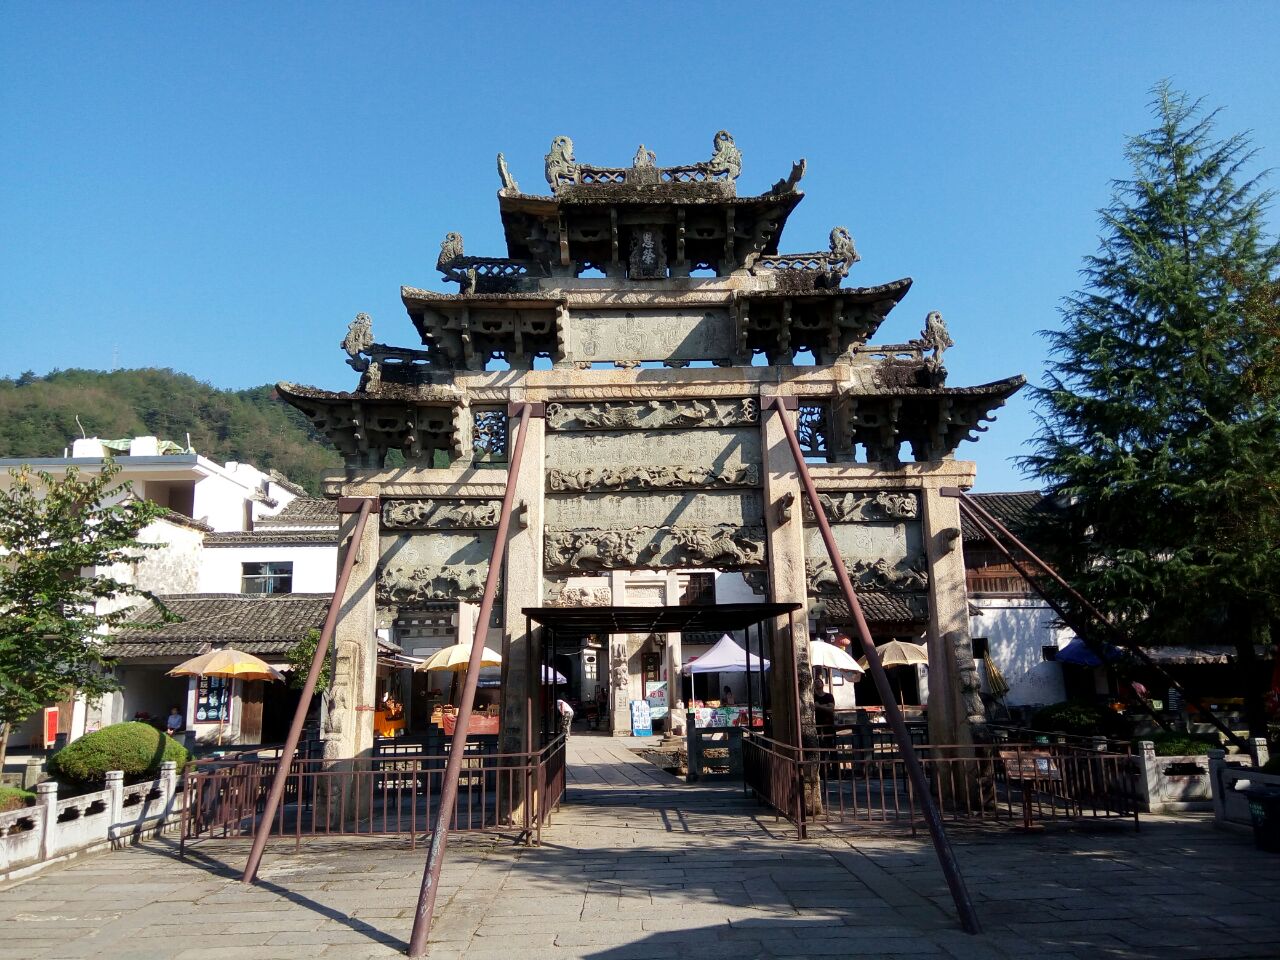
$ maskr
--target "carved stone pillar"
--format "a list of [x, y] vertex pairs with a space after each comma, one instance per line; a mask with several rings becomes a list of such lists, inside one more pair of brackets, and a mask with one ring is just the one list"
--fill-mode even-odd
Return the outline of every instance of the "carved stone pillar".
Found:
[[[336, 652], [332, 693], [327, 714], [325, 759], [340, 760], [369, 755], [373, 745], [377, 658], [375, 585], [380, 548], [380, 522], [376, 512], [370, 515], [359, 543], [346, 594], [340, 601], [340, 611], [335, 630]], [[339, 542], [341, 558], [354, 531], [357, 514], [348, 514], [341, 517]], [[345, 492], [350, 496], [367, 496], [371, 491], [356, 489]]]
[[[762, 451], [766, 533], [768, 541], [769, 571], [769, 596], [772, 603], [799, 602], [802, 608], [789, 619], [779, 618], [770, 626], [772, 641], [772, 668], [769, 674], [771, 698], [772, 734], [778, 741], [797, 743], [796, 717], [798, 713], [805, 742], [816, 745], [816, 731], [808, 647], [807, 590], [802, 512], [803, 488], [779, 416], [795, 416], [794, 412], [774, 409], [761, 412]], [[771, 387], [763, 387], [762, 394], [774, 392]], [[792, 622], [795, 627], [795, 637], [791, 636]], [[797, 685], [800, 699], [797, 705]]]
[[928, 712], [930, 741], [939, 744], [963, 744], [971, 742], [972, 734], [962, 688], [963, 674], [970, 674], [970, 686], [976, 681], [969, 638], [968, 610], [963, 553], [960, 547], [960, 521], [958, 500], [940, 496], [936, 483], [927, 483], [923, 490], [923, 535], [929, 567], [929, 617], [927, 635], [929, 662], [929, 693]]
[[514, 514], [508, 532], [502, 600], [504, 607], [502, 685], [501, 752], [523, 752], [528, 741], [536, 748], [541, 715], [541, 676], [537, 665], [541, 662], [541, 630], [535, 626], [532, 644], [526, 634], [526, 619], [521, 608], [542, 606], [543, 572], [543, 518], [545, 422], [541, 417], [529, 417], [521, 473], [515, 479]]

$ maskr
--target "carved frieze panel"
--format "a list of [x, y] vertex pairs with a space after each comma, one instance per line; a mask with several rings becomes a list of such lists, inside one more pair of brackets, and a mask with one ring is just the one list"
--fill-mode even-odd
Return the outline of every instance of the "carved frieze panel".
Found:
[[757, 490], [745, 491], [709, 491], [634, 493], [590, 493], [567, 497], [549, 496], [545, 503], [545, 523], [548, 531], [623, 530], [635, 527], [709, 527], [725, 525], [736, 527], [761, 524], [763, 520], [762, 496]]
[[749, 466], [759, 467], [761, 460], [760, 430], [752, 427], [678, 431], [666, 430], [602, 433], [569, 432], [548, 434], [546, 438], [546, 466], [548, 470], [576, 471], [591, 466], [602, 468], [647, 468], [659, 471], [679, 465], [687, 469], [698, 469], [731, 476], [741, 468]]
[[[920, 510], [918, 496], [915, 492], [881, 490], [877, 491], [835, 491], [818, 495], [828, 522], [834, 523], [851, 523], [855, 522], [918, 519]], [[804, 506], [804, 518], [806, 522], [813, 523], [813, 510], [806, 499]]]
[[432, 601], [480, 601], [494, 542], [494, 532], [456, 533], [434, 531], [427, 534], [405, 534], [383, 537], [376, 591], [379, 604], [402, 605]]
[[583, 467], [575, 469], [557, 469], [547, 472], [547, 489], [552, 492], [580, 492], [617, 490], [636, 491], [671, 488], [709, 487], [752, 487], [760, 485], [760, 472], [755, 464], [727, 468], [674, 466], [627, 466], [616, 468]]
[[619, 362], [716, 360], [730, 357], [733, 352], [733, 328], [727, 309], [708, 308], [695, 311], [664, 309], [651, 310], [637, 309], [624, 312], [573, 311], [566, 318], [565, 359], [572, 362]]
[[546, 408], [546, 427], [552, 431], [575, 431], [641, 429], [682, 429], [704, 427], [727, 427], [756, 425], [759, 421], [758, 401], [754, 397], [728, 399], [705, 398], [641, 401], [624, 400], [589, 403], [549, 403]]
[[689, 567], [728, 569], [759, 565], [765, 563], [765, 532], [763, 526], [724, 526], [711, 527], [661, 527], [637, 526], [626, 529], [548, 532], [546, 536], [544, 561], [548, 570], [586, 570]]
[[497, 527], [502, 503], [498, 500], [470, 501], [429, 499], [425, 500], [383, 500], [382, 521], [384, 528], [395, 529], [444, 529]]
[[[874, 561], [856, 560], [847, 563], [846, 568], [855, 589], [888, 592], [918, 592], [927, 590], [929, 578], [926, 560], [922, 555], [893, 562], [882, 558]], [[806, 558], [806, 577], [809, 594], [815, 596], [837, 596], [842, 593], [836, 574], [827, 557]]]
[[593, 587], [567, 587], [547, 600], [547, 606], [564, 607], [586, 607], [607, 606], [611, 605], [612, 590], [607, 583], [603, 586]]
[[[888, 589], [891, 580], [904, 590], [921, 589], [921, 582], [915, 574], [927, 571], [922, 532], [918, 520], [900, 520], [896, 522], [882, 521], [834, 524], [831, 529], [837, 545], [856, 586], [860, 584], [865, 589]], [[827, 552], [819, 530], [814, 526], [805, 526], [805, 553], [811, 593], [815, 588], [815, 577], [822, 585], [822, 590], [838, 592], [834, 572], [829, 566]]]

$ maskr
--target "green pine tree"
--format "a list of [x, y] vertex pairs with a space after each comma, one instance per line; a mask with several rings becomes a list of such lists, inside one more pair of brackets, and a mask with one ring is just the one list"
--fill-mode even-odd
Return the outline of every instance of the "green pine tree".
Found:
[[1276, 318], [1280, 244], [1264, 235], [1268, 193], [1246, 172], [1256, 155], [1246, 135], [1214, 138], [1215, 113], [1161, 83], [1152, 104], [1157, 126], [1127, 143], [1132, 177], [1115, 182], [1111, 204], [1101, 212], [1101, 250], [1084, 261], [1084, 288], [1065, 300], [1062, 329], [1046, 331], [1052, 357], [1044, 386], [1035, 392], [1042, 426], [1026, 464], [1065, 505], [1057, 527], [1057, 558], [1067, 579], [1138, 643], [1234, 643], [1251, 732], [1264, 735], [1267, 671], [1259, 670], [1253, 645], [1269, 643], [1280, 604], [1280, 330]]

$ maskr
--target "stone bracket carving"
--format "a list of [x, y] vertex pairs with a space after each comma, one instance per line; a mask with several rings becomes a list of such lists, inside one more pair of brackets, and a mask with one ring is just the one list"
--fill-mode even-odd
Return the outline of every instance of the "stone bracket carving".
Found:
[[558, 402], [546, 404], [546, 428], [552, 431], [576, 431], [638, 429], [678, 429], [704, 427], [755, 426], [759, 421], [758, 401], [751, 397], [726, 399], [710, 397], [669, 400], [637, 401], [630, 400], [583, 403]]
[[583, 492], [685, 488], [755, 487], [760, 485], [759, 469], [755, 463], [724, 468], [673, 466], [634, 466], [615, 468], [585, 467], [571, 470], [553, 469], [547, 472], [547, 486], [549, 492]]
[[762, 565], [765, 561], [765, 532], [762, 526], [722, 526], [711, 527], [635, 527], [630, 529], [553, 532], [546, 535], [544, 560], [548, 570], [590, 570], [646, 568], [693, 567], [728, 569]]
[[384, 501], [382, 515], [382, 525], [389, 529], [428, 529], [481, 528], [496, 527], [500, 516], [501, 502], [497, 500], [472, 501], [427, 499], [429, 500], [394, 500]]
[[[919, 518], [919, 499], [915, 492], [882, 490], [877, 492], [849, 491], [818, 494], [827, 520], [832, 523], [915, 519]], [[804, 519], [810, 523], [814, 522], [813, 509], [806, 500], [804, 507]]]
[[786, 525], [792, 518], [792, 513], [795, 500], [795, 493], [788, 491], [776, 502], [776, 521], [778, 526]]
[[[859, 559], [846, 562], [846, 569], [855, 587], [860, 589], [896, 592], [915, 592], [927, 589], [929, 581], [927, 559], [921, 555], [892, 563], [882, 558], [873, 561]], [[808, 593], [813, 596], [840, 596], [841, 590], [837, 576], [827, 557], [812, 557], [805, 560]]]

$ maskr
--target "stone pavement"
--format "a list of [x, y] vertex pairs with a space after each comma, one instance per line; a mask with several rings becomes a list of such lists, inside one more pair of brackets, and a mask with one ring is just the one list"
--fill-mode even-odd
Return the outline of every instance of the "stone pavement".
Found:
[[[466, 837], [451, 840], [430, 956], [439, 960], [491, 960], [806, 957], [1036, 958], [1280, 958], [1280, 857], [1256, 852], [1249, 837], [1215, 830], [1202, 818], [1144, 820], [1141, 833], [1116, 824], [1024, 835], [1006, 830], [953, 829], [953, 842], [987, 932], [978, 938], [960, 933], [928, 839], [899, 833], [821, 833], [804, 844], [733, 786], [686, 787], [628, 751], [630, 741], [578, 735], [571, 740], [570, 802], [557, 815], [538, 848], [515, 847], [507, 840]], [[246, 888], [234, 880], [248, 848], [246, 843], [201, 843], [186, 863], [177, 860], [172, 840], [88, 858], [0, 889], [0, 958], [62, 958], [355, 958], [396, 956], [405, 950], [425, 853], [402, 842], [313, 843], [296, 854], [289, 842], [269, 848], [258, 887]]]

